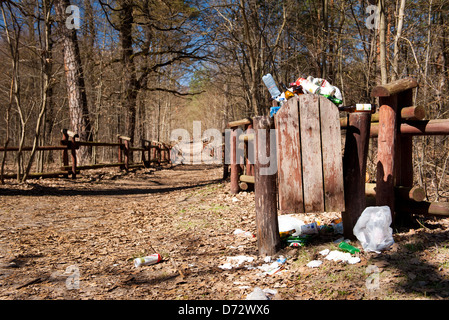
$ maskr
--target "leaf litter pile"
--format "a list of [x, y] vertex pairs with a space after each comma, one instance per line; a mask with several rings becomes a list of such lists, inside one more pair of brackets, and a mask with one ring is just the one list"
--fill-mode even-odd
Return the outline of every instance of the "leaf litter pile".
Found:
[[[449, 218], [413, 216], [414, 226], [394, 231], [395, 242], [390, 249], [379, 254], [363, 251], [358, 240], [349, 243], [362, 250], [351, 256], [359, 258], [355, 263], [333, 259], [326, 259], [324, 253], [337, 251], [340, 234], [329, 233], [312, 236], [303, 246], [291, 247], [285, 244], [275, 257], [258, 257], [254, 202], [254, 192], [244, 192], [234, 195], [229, 192], [229, 182], [221, 180], [222, 168], [207, 166], [178, 166], [173, 168], [158, 170], [140, 170], [124, 173], [113, 170], [97, 170], [84, 173], [75, 180], [65, 179], [44, 179], [18, 185], [11, 181], [0, 187], [0, 299], [156, 299], [165, 300], [248, 299], [258, 290], [268, 299], [280, 300], [303, 299], [449, 299]], [[317, 221], [325, 225], [340, 217], [340, 213], [297, 214], [306, 223]], [[159, 263], [135, 267], [133, 259], [157, 253], [163, 257]]]

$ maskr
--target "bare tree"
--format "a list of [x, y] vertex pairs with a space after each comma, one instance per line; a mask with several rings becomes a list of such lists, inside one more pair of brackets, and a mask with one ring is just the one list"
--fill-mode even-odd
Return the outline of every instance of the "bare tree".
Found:
[[[55, 0], [55, 7], [58, 19], [58, 25], [62, 43], [63, 44], [64, 66], [66, 78], [68, 98], [68, 103], [72, 130], [78, 133], [80, 140], [86, 141], [92, 140], [91, 131], [91, 125], [87, 103], [87, 99], [84, 78], [83, 67], [81, 61], [76, 30], [75, 28], [68, 28], [66, 24], [67, 17], [66, 10], [70, 5], [69, 0]], [[79, 163], [84, 163], [89, 161], [91, 156], [91, 149], [87, 147], [81, 147], [77, 155]]]

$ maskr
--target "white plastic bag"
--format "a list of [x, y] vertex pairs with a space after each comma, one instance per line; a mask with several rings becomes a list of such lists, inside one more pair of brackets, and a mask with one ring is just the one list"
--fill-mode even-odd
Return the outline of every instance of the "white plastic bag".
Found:
[[362, 213], [353, 229], [354, 234], [360, 242], [364, 250], [368, 252], [371, 251], [378, 252], [389, 248], [394, 242], [392, 235], [392, 229], [390, 225], [392, 222], [390, 207], [386, 206], [377, 206], [373, 207], [367, 207]]

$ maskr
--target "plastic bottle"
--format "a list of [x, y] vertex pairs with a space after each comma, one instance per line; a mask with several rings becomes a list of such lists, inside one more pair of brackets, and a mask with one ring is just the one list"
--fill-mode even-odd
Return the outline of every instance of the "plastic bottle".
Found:
[[348, 252], [352, 254], [356, 253], [361, 251], [359, 249], [354, 247], [343, 241], [337, 246], [344, 251]]
[[161, 259], [162, 259], [160, 254], [156, 253], [157, 254], [148, 255], [150, 256], [141, 257], [134, 259], [134, 264], [136, 268], [143, 265], [150, 265], [155, 264], [161, 261]]
[[301, 234], [317, 234], [318, 232], [318, 224], [316, 222], [312, 222], [314, 223], [306, 224], [301, 226]]
[[280, 95], [281, 95], [281, 93], [278, 88], [271, 74], [268, 73], [262, 77], [262, 79], [269, 91], [272, 97], [272, 99], [274, 99]]

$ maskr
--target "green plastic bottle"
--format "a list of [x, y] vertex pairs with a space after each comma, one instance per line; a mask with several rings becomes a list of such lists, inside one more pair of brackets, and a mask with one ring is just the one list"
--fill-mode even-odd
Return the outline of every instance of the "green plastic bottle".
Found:
[[361, 251], [359, 249], [354, 247], [343, 241], [337, 246], [342, 250], [348, 252], [352, 254], [356, 254], [354, 253], [359, 252]]

